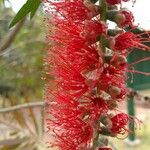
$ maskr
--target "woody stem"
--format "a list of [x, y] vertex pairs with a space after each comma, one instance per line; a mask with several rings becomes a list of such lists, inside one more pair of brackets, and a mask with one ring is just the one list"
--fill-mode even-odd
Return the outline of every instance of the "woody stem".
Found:
[[[106, 23], [106, 19], [107, 5], [106, 0], [99, 0], [99, 7], [101, 7], [100, 12], [100, 21], [104, 21], [102, 22]], [[100, 122], [98, 121], [96, 121], [96, 126], [94, 136], [93, 141], [92, 145], [93, 143], [91, 150], [96, 150], [97, 146], [98, 148], [99, 142], [99, 133], [98, 129], [99, 131]], [[99, 44], [99, 52], [101, 56], [103, 56], [105, 52], [105, 50], [106, 48], [104, 43], [105, 35], [101, 35], [100, 37]]]
[[[100, 20], [104, 22], [105, 23], [106, 23], [106, 19], [107, 5], [106, 0], [99, 0], [99, 5], [101, 9], [100, 10]], [[99, 46], [99, 50], [101, 54], [102, 52], [105, 53], [105, 48], [106, 50], [104, 42], [105, 38], [106, 37], [102, 34], [100, 37]]]

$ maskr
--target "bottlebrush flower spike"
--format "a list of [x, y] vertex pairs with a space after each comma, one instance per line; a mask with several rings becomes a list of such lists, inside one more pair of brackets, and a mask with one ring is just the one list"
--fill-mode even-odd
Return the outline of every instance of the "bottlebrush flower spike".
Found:
[[[108, 16], [102, 16], [107, 14], [105, 7], [100, 11], [100, 6], [96, 6], [88, 0], [44, 0], [47, 16], [52, 15], [47, 19], [49, 31], [47, 38], [50, 47], [47, 51], [47, 56], [45, 60], [47, 75], [47, 86], [45, 92], [45, 98], [47, 102], [46, 112], [47, 110], [47, 128], [52, 137], [49, 142], [51, 146], [55, 146], [62, 150], [87, 150], [91, 149], [108, 150], [112, 150], [106, 146], [99, 145], [99, 136], [101, 136], [103, 129], [109, 129], [110, 135], [124, 134], [126, 130], [125, 126], [129, 123], [130, 117], [124, 113], [120, 113], [113, 116], [109, 114], [116, 111], [117, 103], [123, 100], [127, 94], [126, 79], [127, 79], [126, 74], [128, 70], [128, 66], [131, 68], [134, 64], [128, 65], [127, 60], [126, 59], [128, 52], [126, 51], [132, 47], [137, 48], [149, 49], [143, 43], [149, 41], [141, 35], [135, 35], [131, 32], [119, 33], [117, 36], [108, 38], [106, 20]], [[113, 15], [109, 19], [118, 23], [119, 27], [123, 28], [128, 26], [132, 26], [134, 18], [131, 12], [123, 9], [119, 11], [114, 10]], [[116, 42], [112, 42], [112, 50], [109, 56], [110, 60], [106, 60], [107, 54], [106, 43], [105, 38], [112, 39]], [[108, 5], [108, 3], [112, 5], [127, 1], [129, 0], [109, 0], [103, 5]], [[102, 122], [101, 118], [106, 115], [109, 119]], [[54, 77], [53, 81], [49, 81], [49, 75]], [[100, 35], [100, 44], [98, 45], [97, 39]], [[51, 82], [53, 82], [54, 89], [51, 89]], [[112, 18], [118, 14], [121, 19], [116, 17]]]
[[[90, 76], [89, 74], [96, 70], [101, 63], [98, 52], [97, 46], [96, 44], [90, 45], [91, 41], [96, 41], [97, 35], [101, 34], [106, 33], [106, 25], [96, 20], [90, 20], [88, 15], [90, 11], [83, 3], [84, 2], [80, 0], [75, 1], [67, 1], [60, 3], [53, 3], [55, 10], [58, 14], [53, 15], [55, 22], [51, 24], [55, 25], [55, 28], [50, 29], [51, 34], [46, 37], [53, 42], [52, 45], [51, 50], [48, 50], [48, 56], [52, 57], [47, 59], [48, 65], [51, 65], [49, 59], [51, 59], [53, 66], [53, 71], [50, 73], [55, 77], [54, 82], [56, 86], [56, 90], [49, 92], [47, 89], [46, 94], [47, 95], [51, 93], [54, 95], [53, 98], [46, 96], [49, 104], [47, 109], [50, 114], [52, 118], [47, 119], [47, 123], [49, 131], [54, 137], [54, 141], [50, 142], [53, 146], [56, 146], [60, 149], [64, 150], [69, 150], [88, 149], [92, 140], [93, 135], [94, 125], [95, 119], [99, 118], [102, 112], [107, 111], [107, 105], [104, 101], [100, 100], [96, 100], [91, 97], [90, 93], [95, 84], [91, 83], [89, 85], [89, 80], [95, 80], [95, 76]], [[61, 13], [63, 17], [58, 17]], [[65, 8], [61, 7], [65, 5]], [[51, 23], [50, 19], [48, 23]], [[86, 20], [83, 22], [81, 21]]]
[[48, 2], [47, 3], [52, 10], [50, 11], [47, 10], [48, 13], [51, 13], [55, 15], [55, 18], [59, 18], [61, 17], [63, 19], [68, 19], [73, 21], [77, 23], [78, 22], [84, 21], [86, 19], [90, 19], [95, 16], [99, 14], [99, 8], [97, 7], [93, 4], [88, 2], [89, 3], [85, 2], [84, 4], [84, 0], [72, 0], [62, 1], [60, 0], [56, 2], [53, 2], [52, 0], [48, 0], [44, 3]]
[[64, 90], [66, 91], [70, 91], [70, 94], [76, 96], [74, 97], [79, 97], [85, 93], [88, 89], [88, 87], [85, 82], [85, 78], [75, 69], [71, 66], [72, 67], [67, 67], [69, 66], [68, 64], [64, 64], [64, 67], [63, 64], [59, 65], [57, 65], [57, 67], [54, 71], [55, 76], [57, 77], [57, 81], [59, 88]]
[[[54, 24], [52, 21], [48, 22], [52, 25], [56, 25], [54, 26], [58, 28], [52, 30], [51, 32], [55, 34], [49, 36], [50, 41], [51, 40], [55, 40], [55, 41], [65, 45], [71, 43], [80, 42], [79, 44], [86, 45], [90, 43], [95, 43], [96, 41], [97, 36], [102, 34], [106, 34], [107, 28], [106, 24], [102, 23], [104, 22], [100, 22], [97, 20], [86, 20], [82, 23], [78, 24], [76, 24], [70, 20], [62, 22], [62, 20], [58, 19], [57, 19]], [[73, 45], [79, 46], [78, 45], [78, 44], [79, 43]], [[61, 30], [64, 29], [66, 30]]]
[[111, 118], [112, 124], [111, 132], [114, 133], [124, 134], [124, 132], [126, 132], [125, 126], [127, 125], [130, 119], [130, 118], [127, 114], [121, 113], [118, 114]]
[[[127, 49], [135, 48], [145, 50], [149, 50], [150, 48], [144, 44], [144, 42], [148, 42], [149, 40], [148, 36], [147, 38], [145, 38], [141, 36], [145, 33], [139, 34], [135, 34], [129, 31], [127, 32], [125, 32], [120, 34], [116, 36], [115, 41], [114, 50], [121, 51], [125, 51]], [[145, 34], [147, 34], [146, 32]]]
[[83, 121], [81, 117], [80, 117], [82, 113], [78, 107], [79, 103], [67, 94], [66, 94], [62, 91], [58, 91], [60, 92], [55, 93], [55, 102], [49, 104], [47, 109], [51, 116], [51, 119], [47, 119], [47, 123], [48, 129], [49, 129], [51, 134], [55, 140], [51, 141], [50, 139], [50, 145], [53, 146], [58, 147], [63, 150], [77, 150], [83, 147], [89, 147], [89, 145], [92, 135], [92, 127], [87, 123]]

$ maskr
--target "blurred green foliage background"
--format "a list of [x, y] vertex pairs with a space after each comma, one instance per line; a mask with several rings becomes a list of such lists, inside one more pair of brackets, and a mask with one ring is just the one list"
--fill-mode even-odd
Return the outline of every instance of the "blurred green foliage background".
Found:
[[[42, 97], [43, 81], [41, 80], [42, 74], [43, 64], [42, 59], [43, 61], [44, 45], [45, 45], [44, 38], [43, 34], [44, 26], [42, 23], [42, 11], [37, 11], [35, 18], [30, 21], [26, 19], [25, 20], [16, 36], [12, 37], [13, 38], [14, 38], [12, 43], [9, 47], [2, 51], [0, 51], [0, 93], [5, 94], [4, 92], [11, 91], [12, 91], [18, 94], [26, 95], [30, 95], [36, 97], [37, 99], [41, 99]], [[6, 9], [5, 4], [1, 2], [0, 9], [0, 43], [6, 38], [14, 27], [10, 29], [9, 30], [9, 26], [10, 22], [15, 15], [11, 7]]]
[[[44, 76], [43, 57], [44, 57], [45, 39], [45, 27], [43, 24], [43, 20], [44, 16], [42, 12], [42, 6], [39, 7], [37, 12], [32, 20], [29, 19], [29, 16], [21, 16], [20, 22], [11, 28], [9, 28], [10, 23], [16, 15], [12, 8], [11, 4], [11, 0], [0, 0], [0, 150], [38, 150], [46, 149], [45, 143], [43, 144], [44, 125], [43, 94], [44, 84], [44, 80], [40, 79]], [[10, 7], [6, 7], [5, 2], [9, 3]], [[33, 107], [29, 107], [31, 103]]]

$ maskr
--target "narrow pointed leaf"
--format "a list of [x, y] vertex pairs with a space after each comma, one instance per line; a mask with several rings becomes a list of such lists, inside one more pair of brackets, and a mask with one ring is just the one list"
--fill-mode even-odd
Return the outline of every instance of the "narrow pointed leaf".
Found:
[[33, 0], [33, 3], [32, 4], [30, 18], [32, 19], [35, 14], [41, 3], [41, 0]]

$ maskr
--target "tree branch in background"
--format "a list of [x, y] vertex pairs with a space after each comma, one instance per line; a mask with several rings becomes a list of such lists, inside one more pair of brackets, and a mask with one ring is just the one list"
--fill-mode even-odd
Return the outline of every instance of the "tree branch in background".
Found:
[[44, 107], [44, 102], [34, 102], [32, 103], [26, 103], [18, 105], [13, 106], [6, 108], [0, 108], [0, 113], [7, 113], [18, 110], [27, 108], [32, 107]]
[[129, 89], [130, 91], [128, 95], [128, 97], [133, 97], [134, 99], [139, 101], [142, 100], [145, 102], [150, 102], [150, 97], [149, 96], [145, 96], [138, 91], [131, 89]]
[[20, 139], [18, 138], [14, 139], [10, 138], [10, 139], [1, 140], [0, 142], [0, 146], [3, 145], [1, 146], [7, 145], [8, 146], [20, 144], [22, 142], [24, 142], [24, 139]]
[[6, 34], [6, 38], [5, 36], [0, 43], [0, 52], [4, 51], [6, 49], [11, 46], [11, 45], [15, 39], [15, 38], [19, 32], [25, 21], [25, 18], [23, 19], [19, 22], [18, 23], [8, 34], [7, 36]]

